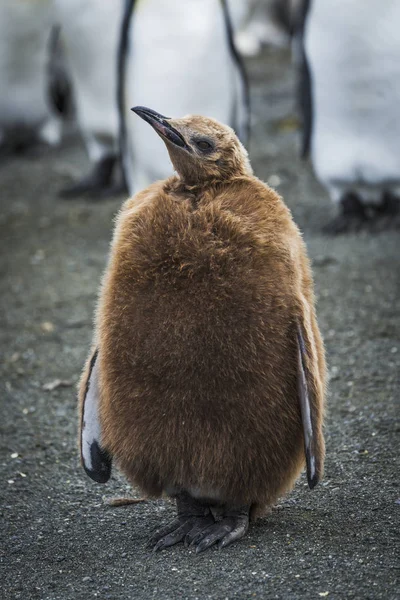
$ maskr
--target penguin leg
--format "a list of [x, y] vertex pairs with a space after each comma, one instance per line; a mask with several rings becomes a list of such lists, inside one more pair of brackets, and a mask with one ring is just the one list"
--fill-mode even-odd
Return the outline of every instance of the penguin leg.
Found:
[[193, 537], [190, 531], [185, 538], [185, 542], [195, 547], [197, 553], [202, 552], [218, 542], [218, 548], [221, 549], [235, 541], [241, 539], [247, 532], [249, 525], [249, 518], [250, 506], [244, 506], [237, 509], [226, 510], [221, 519], [198, 533]]
[[163, 528], [156, 532], [149, 542], [149, 546], [154, 546], [153, 551], [161, 550], [184, 541], [185, 537], [193, 532], [195, 536], [201, 531], [208, 528], [211, 525], [215, 523], [210, 507], [194, 499], [187, 492], [183, 492], [176, 496], [177, 510], [178, 515], [176, 519]]
[[336, 235], [343, 233], [359, 231], [365, 224], [368, 219], [368, 215], [365, 207], [357, 194], [353, 192], [348, 192], [340, 201], [340, 214], [323, 228], [324, 232], [329, 234]]
[[112, 179], [115, 166], [117, 162], [117, 157], [114, 155], [106, 155], [95, 163], [90, 173], [79, 181], [68, 187], [61, 190], [59, 194], [63, 199], [68, 199], [83, 195], [94, 195], [98, 196], [100, 194], [104, 196], [113, 194], [116, 190], [112, 184]]

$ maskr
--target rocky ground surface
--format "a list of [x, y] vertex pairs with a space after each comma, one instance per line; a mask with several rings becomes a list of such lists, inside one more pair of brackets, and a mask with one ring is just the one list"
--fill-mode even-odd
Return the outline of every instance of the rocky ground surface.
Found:
[[0, 167], [1, 325], [1, 530], [2, 597], [6, 600], [152, 599], [304, 599], [399, 599], [399, 536], [400, 493], [398, 488], [400, 327], [399, 304], [400, 278], [399, 237], [397, 233], [361, 234], [329, 238], [320, 229], [332, 217], [332, 206], [308, 166], [298, 159], [299, 138], [293, 100], [294, 76], [286, 52], [267, 53], [250, 64], [254, 113], [251, 155], [256, 173], [282, 193], [304, 234], [314, 268], [320, 325], [325, 338], [330, 372], [329, 408], [326, 425], [327, 456], [325, 480], [311, 493], [304, 476], [272, 515], [255, 523], [244, 540], [222, 551], [213, 549], [199, 556], [181, 546], [153, 555], [144, 545], [153, 531], [173, 517], [174, 509], [168, 501], [153, 501], [125, 508], [109, 508], [102, 499], [129, 492], [125, 481], [117, 473], [104, 488], [90, 481], [79, 466], [76, 444], [77, 429], [75, 386], [90, 343], [93, 311], [99, 280], [105, 265], [113, 220], [123, 196], [90, 203], [83, 198], [64, 202], [57, 197], [59, 189], [88, 168], [82, 147], [75, 139], [60, 149], [32, 157], [7, 159]]

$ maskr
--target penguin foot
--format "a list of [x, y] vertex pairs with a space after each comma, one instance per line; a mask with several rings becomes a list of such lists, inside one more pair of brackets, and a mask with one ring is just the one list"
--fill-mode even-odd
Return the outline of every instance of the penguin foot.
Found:
[[173, 521], [155, 533], [149, 542], [149, 546], [153, 546], [153, 551], [155, 552], [184, 541], [187, 535], [193, 535], [193, 537], [216, 522], [209, 507], [197, 501], [188, 494], [184, 492], [176, 496], [178, 517]]
[[382, 202], [377, 205], [368, 205], [363, 203], [355, 193], [351, 192], [344, 196], [340, 204], [341, 212], [336, 218], [323, 228], [324, 232], [329, 234], [336, 235], [343, 233], [354, 232], [359, 231], [363, 229], [374, 233], [387, 230], [396, 230], [400, 229], [400, 199], [390, 192], [385, 192], [382, 197]]
[[115, 186], [112, 185], [112, 178], [114, 169], [117, 159], [115, 155], [109, 155], [104, 157], [94, 165], [91, 173], [76, 183], [66, 188], [62, 189], [59, 193], [60, 197], [64, 199], [69, 199], [84, 195], [93, 196], [105, 196], [114, 195], [116, 190]]
[[368, 215], [366, 211], [366, 208], [357, 195], [353, 192], [349, 192], [342, 199], [340, 203], [340, 214], [329, 223], [323, 227], [323, 232], [332, 235], [338, 235], [344, 233], [356, 232], [362, 229], [368, 220]]
[[178, 518], [156, 533], [151, 540], [149, 544], [152, 546], [154, 545], [153, 551], [155, 552], [184, 541], [188, 535], [192, 535], [192, 531], [197, 535], [199, 531], [202, 531], [209, 528], [212, 523], [215, 523], [210, 511], [208, 515], [200, 517], [190, 517], [186, 519]]
[[389, 230], [400, 230], [400, 198], [389, 192], [383, 192], [382, 201], [378, 206], [374, 207], [373, 219], [371, 221], [371, 230], [374, 232]]
[[42, 140], [36, 138], [18, 141], [7, 141], [0, 145], [0, 159], [16, 156], [29, 160], [34, 160], [42, 158], [51, 152], [52, 148]]
[[217, 543], [219, 550], [235, 541], [241, 539], [247, 532], [249, 524], [249, 511], [250, 507], [246, 506], [236, 510], [232, 510], [227, 513], [218, 521], [193, 536], [191, 531], [186, 536], [185, 541], [185, 545], [195, 546], [196, 553], [202, 552]]

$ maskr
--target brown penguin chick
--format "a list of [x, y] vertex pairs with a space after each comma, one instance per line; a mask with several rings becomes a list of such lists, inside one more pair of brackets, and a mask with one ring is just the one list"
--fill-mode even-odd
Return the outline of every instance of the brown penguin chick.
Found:
[[177, 519], [153, 537], [156, 550], [184, 541], [201, 551], [218, 542], [220, 548], [245, 535], [250, 514], [261, 514], [293, 486], [306, 461], [309, 486], [314, 487], [323, 473], [324, 451], [322, 427], [325, 386], [325, 356], [315, 314], [312, 277], [304, 243], [287, 207], [276, 193], [253, 175], [246, 152], [231, 129], [211, 119], [198, 116], [170, 119], [146, 108], [132, 109], [150, 124], [165, 142], [177, 175], [153, 184], [122, 205], [116, 224], [109, 263], [104, 277], [97, 314], [96, 351], [89, 361], [81, 382], [82, 456], [88, 475], [103, 482], [109, 475], [111, 455], [130, 481], [155, 498], [165, 493], [177, 499]]

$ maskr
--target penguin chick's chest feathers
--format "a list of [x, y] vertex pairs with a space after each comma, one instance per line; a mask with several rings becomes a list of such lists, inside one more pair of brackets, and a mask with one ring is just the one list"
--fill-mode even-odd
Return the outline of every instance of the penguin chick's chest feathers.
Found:
[[299, 242], [299, 235], [288, 210], [277, 195], [254, 178], [241, 178], [236, 182], [207, 194], [196, 205], [187, 197], [170, 192], [167, 182], [155, 184], [124, 206], [118, 220], [109, 269], [105, 278], [99, 312], [101, 378], [103, 390], [100, 408], [103, 426], [103, 441], [128, 476], [150, 494], [159, 495], [166, 487], [216, 489], [222, 498], [235, 502], [269, 504], [293, 482], [304, 462], [302, 429], [297, 397], [295, 324], [298, 316], [296, 297], [296, 272], [291, 255]]

